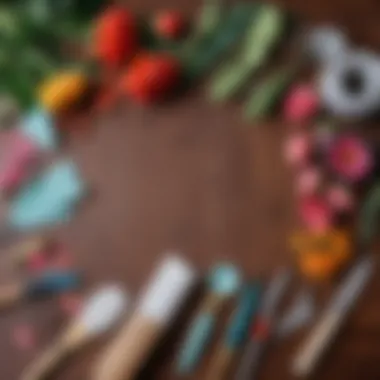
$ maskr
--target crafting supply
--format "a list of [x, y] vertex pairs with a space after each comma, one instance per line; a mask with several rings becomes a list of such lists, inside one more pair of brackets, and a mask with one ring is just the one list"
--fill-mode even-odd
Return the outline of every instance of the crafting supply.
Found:
[[261, 291], [261, 285], [257, 282], [251, 282], [243, 288], [235, 313], [233, 315], [226, 333], [223, 340], [217, 348], [217, 350], [213, 357], [205, 379], [210, 380], [217, 380], [230, 379], [231, 374], [230, 371], [239, 349], [243, 346], [248, 336], [248, 332], [251, 326], [259, 306]]
[[332, 26], [326, 26], [328, 25], [314, 28], [307, 33], [305, 41], [305, 50], [313, 57], [325, 64], [334, 60], [340, 59], [340, 58], [348, 49], [349, 45], [345, 34], [340, 30]]
[[241, 285], [241, 275], [237, 268], [230, 264], [218, 264], [212, 271], [209, 277], [209, 288], [202, 302], [199, 310], [191, 326], [186, 335], [184, 343], [180, 351], [177, 366], [177, 372], [181, 374], [186, 374], [192, 372], [196, 367], [210, 342], [214, 332], [218, 318], [226, 305], [226, 303], [239, 289]]
[[277, 7], [273, 5], [260, 5], [257, 16], [251, 21], [251, 25], [248, 29], [243, 43], [242, 50], [235, 60], [227, 64], [218, 71], [212, 82], [210, 89], [210, 96], [213, 101], [223, 101], [237, 94], [245, 86], [250, 78], [265, 62], [276, 46], [283, 37], [287, 21], [284, 13]]
[[42, 235], [37, 235], [26, 239], [14, 245], [8, 250], [7, 249], [6, 260], [11, 262], [15, 265], [24, 265], [26, 264], [46, 251], [51, 243], [51, 241], [49, 237]]
[[215, 66], [218, 65], [225, 55], [239, 42], [242, 35], [256, 14], [258, 5], [247, 3], [238, 3], [231, 8], [226, 14], [222, 21], [216, 23], [218, 26], [211, 33], [201, 40], [201, 43], [194, 48], [186, 50], [183, 54], [183, 62], [186, 75], [189, 79], [196, 79], [203, 75]]
[[66, 221], [71, 217], [75, 207], [85, 194], [86, 188], [75, 164], [70, 160], [62, 160], [51, 165], [46, 172], [36, 179], [12, 199], [9, 209], [8, 217], [8, 221], [11, 227], [23, 231], [37, 228]]
[[328, 111], [335, 116], [350, 119], [361, 119], [370, 117], [378, 111], [380, 107], [380, 60], [378, 56], [370, 52], [356, 51], [344, 53], [339, 59], [325, 65], [319, 79], [319, 92], [323, 106]]
[[309, 324], [313, 318], [315, 314], [315, 303], [313, 295], [307, 289], [302, 289], [296, 296], [293, 301], [288, 310], [284, 312], [284, 317], [279, 321], [277, 329], [277, 336], [281, 338], [285, 338], [289, 336], [301, 328]]
[[59, 141], [57, 132], [52, 115], [45, 110], [41, 108], [35, 108], [27, 114], [22, 122], [20, 127], [22, 132], [39, 146], [41, 150], [53, 151], [58, 148]]
[[121, 318], [125, 314], [129, 299], [128, 295], [117, 285], [107, 285], [98, 290], [86, 301], [81, 311], [55, 343], [51, 346], [34, 362], [25, 371], [20, 380], [43, 380], [50, 376], [65, 359], [112, 328]]
[[1, 164], [0, 177], [0, 192], [3, 197], [11, 195], [17, 191], [36, 172], [40, 155], [40, 149], [33, 141], [18, 130], [13, 130], [9, 132], [8, 140], [9, 139]]
[[288, 269], [282, 269], [274, 275], [267, 289], [264, 293], [262, 303], [253, 327], [252, 335], [245, 350], [235, 379], [238, 380], [243, 380], [254, 379], [262, 358], [266, 350], [275, 331], [275, 325], [277, 317], [278, 308], [291, 281], [291, 271]]
[[77, 288], [80, 284], [80, 276], [76, 273], [71, 271], [67, 272], [55, 272], [51, 271], [30, 279], [25, 282], [16, 283], [2, 286], [0, 288], [0, 309], [4, 309], [10, 307], [23, 300], [31, 300], [42, 297], [45, 297], [70, 291]]
[[178, 255], [169, 255], [162, 262], [149, 282], [138, 301], [134, 312], [130, 319], [123, 327], [116, 338], [111, 343], [95, 366], [91, 380], [133, 380], [153, 349], [177, 314], [186, 299], [196, 280], [196, 276], [192, 267]]
[[294, 77], [296, 70], [293, 62], [291, 67], [287, 66], [280, 69], [275, 72], [270, 74], [253, 87], [252, 92], [248, 95], [248, 99], [244, 107], [244, 115], [247, 120], [254, 120], [261, 119], [269, 115], [279, 103], [282, 96], [290, 85]]
[[321, 358], [336, 336], [354, 305], [373, 275], [374, 269], [374, 260], [370, 257], [360, 258], [353, 268], [347, 275], [339, 287], [332, 296], [331, 300], [319, 321], [313, 329], [296, 355], [292, 368], [294, 375], [301, 377], [311, 375]]

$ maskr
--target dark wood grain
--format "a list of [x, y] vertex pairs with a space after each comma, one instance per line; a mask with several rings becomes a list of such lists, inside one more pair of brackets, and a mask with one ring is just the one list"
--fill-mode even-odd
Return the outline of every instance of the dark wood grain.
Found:
[[[94, 120], [91, 131], [85, 133], [78, 131], [70, 134], [68, 153], [74, 156], [86, 178], [97, 191], [68, 227], [60, 229], [59, 234], [71, 249], [90, 286], [105, 281], [121, 281], [134, 295], [144, 283], [165, 250], [171, 249], [180, 250], [204, 273], [215, 260], [230, 259], [240, 265], [246, 276], [269, 275], [274, 268], [293, 261], [285, 246], [286, 237], [294, 222], [291, 191], [292, 179], [282, 160], [281, 144], [285, 131], [281, 123], [273, 123], [254, 128], [242, 122], [239, 105], [217, 106], [208, 104], [203, 89], [199, 90], [167, 107], [144, 109], [125, 103], [109, 115]], [[317, 378], [327, 380], [378, 380], [380, 376], [380, 280], [377, 276], [349, 320], [343, 333], [329, 355]], [[292, 10], [305, 22], [333, 21], [347, 28], [354, 40], [380, 48], [380, 2], [375, 0], [283, 0], [277, 2]], [[32, 319], [37, 326], [40, 348], [49, 342], [63, 325], [62, 316], [54, 301], [25, 307], [0, 318], [0, 334], [1, 380], [16, 380], [21, 371], [36, 353], [21, 353], [10, 342], [10, 331], [17, 322]], [[293, 339], [277, 344], [263, 364], [262, 380], [285, 380], [293, 378], [289, 375], [290, 360], [302, 334]], [[177, 379], [172, 370], [173, 354], [183, 334], [183, 328], [171, 332], [142, 378], [160, 380]], [[103, 344], [99, 343], [78, 356], [56, 376], [55, 380], [85, 380]], [[152, 12], [163, 7], [179, 7], [191, 16], [200, 3], [187, 0], [135, 1], [131, 7], [138, 12]], [[187, 310], [186, 314], [177, 324], [185, 325], [193, 310]], [[204, 367], [191, 379], [201, 379]]]

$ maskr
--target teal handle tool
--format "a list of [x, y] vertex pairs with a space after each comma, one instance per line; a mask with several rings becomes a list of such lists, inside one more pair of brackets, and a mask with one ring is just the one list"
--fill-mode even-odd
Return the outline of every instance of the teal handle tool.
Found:
[[179, 374], [186, 374], [192, 372], [196, 367], [199, 362], [206, 347], [214, 331], [216, 318], [213, 314], [208, 312], [198, 315], [189, 331], [182, 350], [180, 354], [177, 370]]

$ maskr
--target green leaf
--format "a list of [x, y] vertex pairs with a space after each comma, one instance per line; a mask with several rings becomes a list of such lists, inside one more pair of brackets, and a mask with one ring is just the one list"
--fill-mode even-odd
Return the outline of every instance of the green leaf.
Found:
[[380, 219], [380, 181], [372, 187], [367, 196], [360, 211], [358, 225], [358, 236], [359, 242], [365, 246], [368, 246], [373, 240], [378, 232]]

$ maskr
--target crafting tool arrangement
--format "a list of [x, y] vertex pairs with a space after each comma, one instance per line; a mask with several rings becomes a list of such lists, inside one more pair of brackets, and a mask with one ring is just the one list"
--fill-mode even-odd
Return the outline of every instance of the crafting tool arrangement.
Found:
[[[104, 1], [84, 1], [16, 0], [0, 7], [0, 46], [5, 53], [0, 59], [0, 128], [5, 147], [2, 151], [0, 170], [0, 199], [9, 204], [5, 225], [20, 232], [29, 232], [69, 220], [88, 189], [74, 162], [70, 158], [50, 159], [59, 149], [59, 137], [71, 127], [61, 128], [62, 120], [79, 115], [83, 109], [96, 115], [127, 99], [141, 106], [170, 104], [170, 100], [206, 79], [207, 98], [215, 104], [237, 99], [243, 103], [243, 116], [248, 125], [264, 124], [267, 119], [280, 116], [288, 131], [284, 143], [284, 158], [294, 172], [294, 193], [300, 226], [289, 234], [289, 248], [293, 253], [304, 284], [284, 313], [282, 305], [290, 283], [298, 270], [280, 269], [267, 284], [263, 279], [251, 279], [246, 283], [240, 270], [230, 263], [216, 264], [207, 278], [205, 294], [183, 338], [173, 370], [181, 377], [198, 371], [206, 354], [212, 355], [203, 377], [210, 380], [257, 378], [263, 358], [275, 342], [280, 342], [299, 329], [315, 324], [293, 361], [290, 371], [298, 377], [312, 374], [374, 272], [374, 260], [370, 254], [355, 256], [355, 252], [369, 252], [377, 231], [380, 208], [380, 186], [376, 182], [371, 188], [377, 167], [374, 144], [363, 138], [351, 125], [377, 115], [380, 108], [380, 57], [377, 53], [354, 47], [342, 31], [328, 25], [311, 29], [297, 28], [291, 15], [274, 5], [263, 2], [235, 2], [229, 5], [220, 0], [206, 0], [192, 24], [177, 10], [163, 10], [149, 17], [138, 17], [125, 6]], [[181, 256], [169, 255], [164, 260], [135, 303], [129, 317], [125, 316], [130, 297], [119, 285], [102, 285], [72, 314], [67, 328], [54, 343], [25, 370], [21, 380], [40, 380], [50, 377], [64, 360], [109, 331], [124, 317], [124, 324], [99, 359], [90, 375], [93, 380], [126, 380], [135, 378], [178, 315], [194, 285], [201, 277]], [[75, 291], [81, 283], [81, 274], [56, 259], [58, 247], [43, 235], [12, 248], [3, 258], [28, 275], [19, 281], [0, 287], [0, 309], [4, 309], [43, 297], [62, 297]], [[320, 285], [332, 282], [347, 272], [318, 320], [316, 294]], [[237, 304], [222, 337], [217, 336], [218, 329], [232, 302]], [[356, 232], [351, 228], [356, 217], [358, 221]], [[219, 342], [212, 351], [213, 339]], [[304, 77], [311, 67], [313, 74]], [[363, 202], [359, 196], [367, 194]]]

